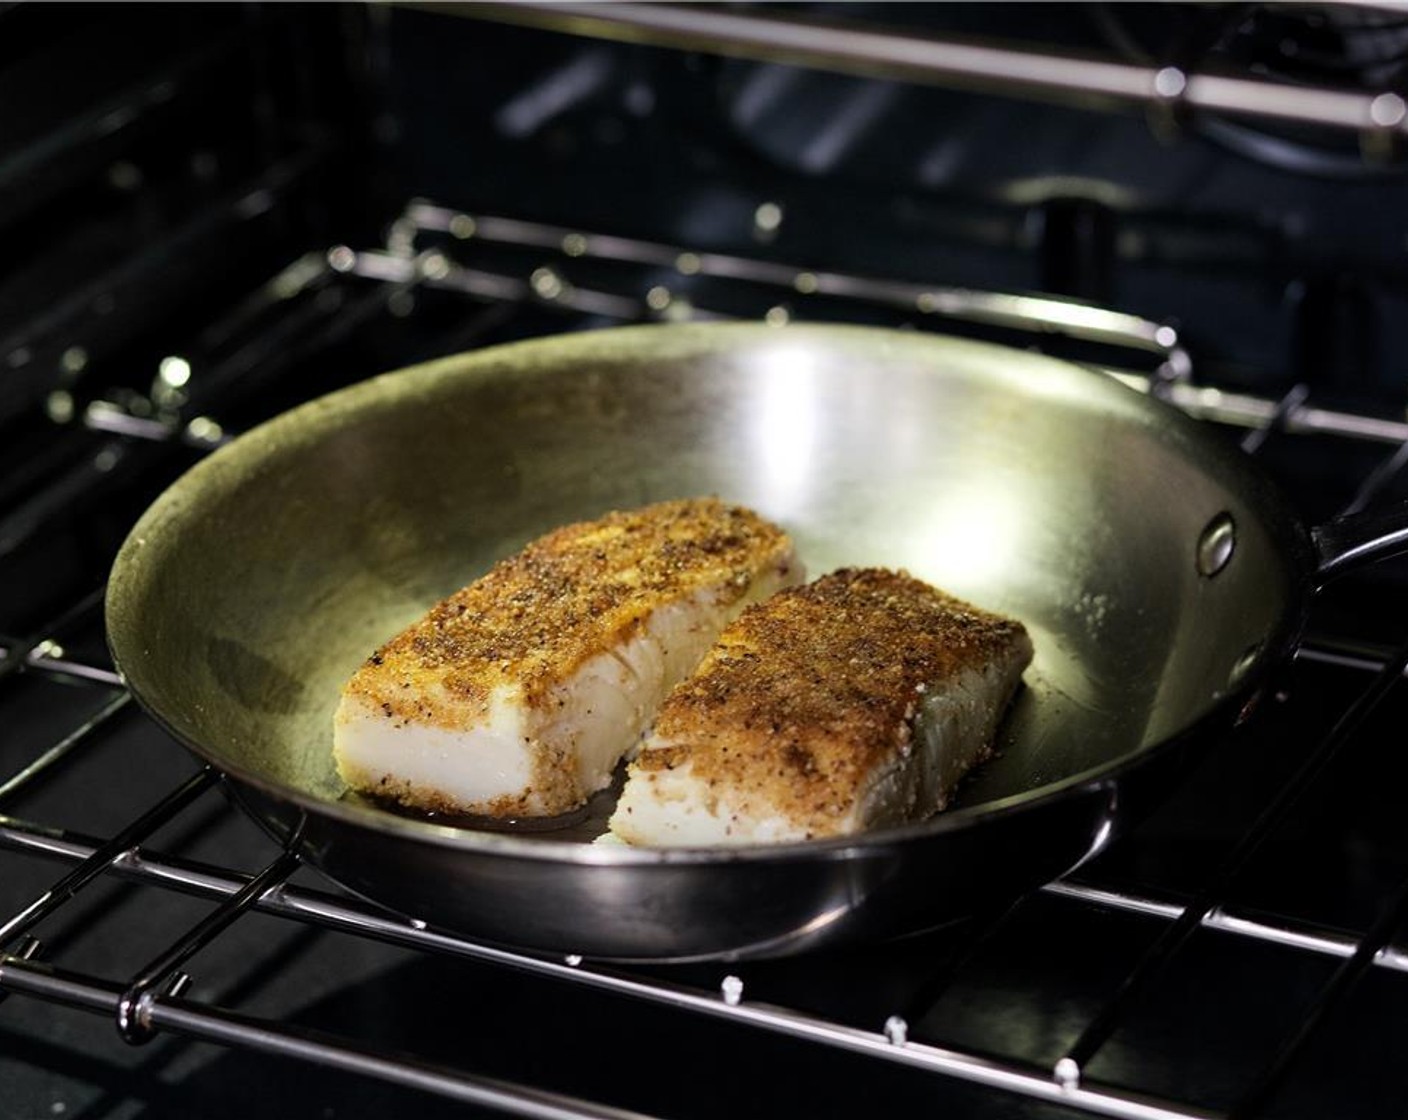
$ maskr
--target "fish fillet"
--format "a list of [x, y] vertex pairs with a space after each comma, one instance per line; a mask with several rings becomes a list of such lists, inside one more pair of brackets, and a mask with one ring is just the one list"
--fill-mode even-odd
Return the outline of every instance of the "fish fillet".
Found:
[[629, 774], [610, 824], [611, 834], [625, 843], [661, 846], [725, 845], [841, 836], [926, 817], [943, 808], [962, 774], [989, 754], [996, 729], [1033, 655], [1030, 641], [1021, 623], [978, 609], [903, 573], [877, 569], [843, 569], [751, 607], [726, 629], [694, 674], [670, 692]]
[[608, 783], [621, 757], [634, 750], [668, 689], [691, 671], [721, 631], [745, 606], [802, 577], [786, 533], [746, 509], [709, 498], [666, 502], [564, 527], [537, 540], [440, 604], [373, 654], [346, 684], [334, 722], [334, 755], [340, 775], [354, 790], [431, 812], [504, 816], [552, 815], [571, 810]]

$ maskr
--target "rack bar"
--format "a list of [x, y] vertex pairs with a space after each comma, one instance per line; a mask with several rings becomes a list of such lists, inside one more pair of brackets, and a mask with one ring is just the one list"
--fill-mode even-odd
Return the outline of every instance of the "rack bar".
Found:
[[[3, 639], [3, 648], [0, 652], [0, 679], [26, 668], [33, 668], [45, 659], [45, 645], [78, 619], [101, 604], [105, 594], [105, 586], [98, 586], [72, 603], [33, 632], [20, 639]], [[4, 548], [0, 546], [0, 556]], [[82, 672], [74, 675], [87, 675]]]
[[[1216, 905], [1204, 915], [1200, 923], [1203, 928], [1234, 934], [1243, 937], [1324, 955], [1347, 958], [1354, 954], [1359, 944], [1352, 934], [1290, 923], [1274, 923], [1260, 916], [1245, 915]], [[1175, 921], [1181, 918], [1187, 908], [1183, 905], [1129, 892], [1106, 889], [1071, 880], [1058, 880], [1041, 888], [1044, 893], [1110, 909]], [[1395, 971], [1408, 972], [1408, 953], [1385, 945], [1374, 955], [1373, 964]]]
[[130, 449], [122, 440], [114, 439], [105, 440], [88, 454], [58, 475], [49, 479], [0, 519], [0, 558], [15, 553], [32, 539], [42, 527], [71, 512], [75, 503], [93, 490], [128, 458]]
[[1158, 937], [1056, 1065], [1058, 1076], [1069, 1083], [1078, 1083], [1082, 1069], [1112, 1035], [1128, 1006], [1136, 999], [1215, 907], [1219, 897], [1317, 778], [1355, 734], [1363, 722], [1396, 685], [1408, 667], [1408, 642], [1397, 650], [1366, 689], [1341, 716], [1331, 730], [1262, 811], [1198, 895]]
[[1374, 95], [1211, 74], [1185, 73], [1172, 67], [1157, 68], [1016, 47], [923, 38], [910, 34], [737, 12], [712, 6], [663, 4], [558, 3], [529, 0], [514, 4], [464, 3], [425, 4], [427, 9], [595, 38], [809, 67], [822, 70], [1069, 103], [1085, 108], [1201, 111], [1397, 136], [1408, 134], [1403, 100], [1393, 93]]
[[0, 784], [0, 805], [49, 771], [78, 747], [90, 741], [94, 733], [121, 712], [128, 709], [131, 699], [130, 693], [120, 692], [109, 700], [102, 708], [77, 728]]
[[1342, 647], [1322, 646], [1312, 646], [1307, 644], [1296, 651], [1295, 659], [1321, 663], [1361, 671], [1376, 672], [1383, 667], [1385, 656], [1380, 650], [1347, 645]]
[[530, 300], [589, 314], [597, 314], [618, 319], [634, 320], [647, 317], [647, 304], [642, 300], [565, 283], [558, 274], [537, 270], [538, 283], [513, 276], [460, 266], [432, 253], [416, 259], [378, 250], [356, 251], [340, 246], [333, 253], [346, 253], [335, 267], [364, 279], [399, 284], [422, 283], [426, 286], [458, 292], [478, 299], [519, 304]]
[[124, 1039], [133, 1043], [145, 1042], [154, 1034], [151, 1013], [157, 993], [163, 990], [177, 995], [188, 983], [189, 977], [178, 971], [182, 965], [216, 937], [272, 888], [285, 882], [300, 864], [292, 845], [235, 893], [230, 895], [213, 911], [141, 971], [120, 997], [117, 1010], [118, 1028]]
[[941, 999], [958, 977], [964, 973], [968, 966], [1023, 907], [1026, 897], [1019, 897], [998, 910], [994, 911], [975, 920], [976, 928], [952, 957], [945, 961], [939, 969], [929, 974], [909, 991], [896, 1016], [907, 1032], [907, 1023], [912, 1019], [920, 1018]]
[[[536, 1091], [438, 1068], [404, 1057], [394, 1058], [321, 1035], [187, 1002], [173, 996], [153, 996], [146, 1009], [153, 1029], [167, 1029], [210, 1041], [299, 1058], [527, 1116], [562, 1118], [635, 1116], [576, 1101], [565, 1104], [569, 1111], [551, 1111], [568, 1099], [547, 1095], [546, 1111], [536, 1108]], [[882, 1032], [865, 1031], [830, 1023], [763, 1004], [729, 1003], [723, 998], [679, 991], [671, 1001], [675, 1006], [705, 1011], [807, 1040], [950, 1075], [968, 1081], [1125, 1120], [1220, 1120], [1219, 1114], [1180, 1106], [1123, 1090], [1060, 1086], [1042, 1071], [924, 1044], [893, 1041]], [[93, 1012], [115, 1015], [122, 992], [115, 984], [0, 955], [0, 991], [24, 993]], [[602, 975], [584, 971], [579, 974], [586, 980]]]
[[[1408, 441], [1408, 422], [1316, 407], [1296, 397], [1278, 401], [1191, 384], [1190, 365], [1173, 328], [1137, 317], [1049, 298], [952, 289], [836, 273], [814, 273], [801, 266], [676, 249], [662, 244], [578, 232], [512, 219], [473, 217], [426, 203], [413, 203], [408, 212], [425, 230], [451, 230], [457, 219], [468, 218], [480, 240], [562, 250], [569, 256], [659, 265], [722, 278], [741, 278], [785, 289], [791, 296], [820, 294], [875, 302], [902, 309], [1032, 332], [1057, 332], [1161, 355], [1172, 376], [1166, 379], [1119, 370], [1105, 371], [1135, 388], [1148, 392], [1157, 380], [1162, 396], [1195, 418], [1259, 431], [1274, 423], [1289, 434], [1322, 434], [1399, 446]], [[526, 301], [631, 321], [655, 318], [726, 319], [725, 313], [673, 299], [657, 309], [638, 296], [578, 287], [550, 269], [529, 279], [456, 264], [433, 251], [410, 256], [379, 250], [361, 251], [338, 245], [326, 254], [334, 271], [408, 290], [418, 285], [458, 292], [490, 303], [511, 304]], [[229, 440], [223, 431], [214, 440], [200, 438], [177, 423], [131, 416], [105, 401], [94, 401], [84, 415], [89, 428], [160, 443], [180, 434], [185, 442], [205, 450]], [[358, 319], [369, 309], [358, 307]], [[319, 337], [336, 333], [329, 327]]]
[[[515, 219], [470, 215], [423, 202], [412, 202], [406, 213], [422, 229], [517, 246], [550, 249], [569, 256], [674, 268], [683, 276], [698, 274], [777, 286], [792, 296], [825, 294], [868, 301], [911, 311], [1039, 333], [1055, 332], [1161, 355], [1169, 375], [1151, 377], [1122, 370], [1105, 371], [1145, 393], [1158, 381], [1160, 395], [1195, 418], [1260, 431], [1273, 424], [1288, 434], [1322, 434], [1399, 446], [1408, 440], [1408, 421], [1316, 407], [1296, 395], [1276, 400], [1192, 384], [1190, 362], [1173, 327], [1133, 316], [1058, 299], [938, 287], [838, 273], [815, 272], [797, 265], [679, 249], [659, 243], [571, 230]], [[357, 252], [339, 246], [343, 269], [368, 279], [406, 282], [418, 268], [431, 271], [424, 283], [498, 302], [537, 298], [546, 303], [630, 319], [649, 318], [653, 309], [630, 297], [561, 285], [550, 297], [534, 290], [531, 281], [458, 265], [429, 254], [416, 259], [387, 252]], [[688, 309], [688, 318], [725, 318], [720, 314], [694, 305]]]
[[206, 766], [107, 841], [98, 846], [76, 867], [40, 896], [0, 926], [0, 948], [26, 933], [70, 899], [82, 888], [123, 854], [175, 816], [218, 780], [218, 773]]
[[[235, 437], [206, 413], [187, 420], [189, 413], [227, 404], [228, 389], [235, 384], [261, 384], [271, 380], [311, 349], [337, 341], [380, 312], [401, 292], [408, 291], [421, 281], [419, 276], [409, 275], [403, 280], [388, 283], [388, 287], [326, 313], [315, 304], [268, 331], [259, 340], [204, 368], [192, 379], [186, 400], [179, 411], [170, 408], [160, 420], [134, 416], [109, 400], [93, 400], [82, 414], [85, 427], [158, 444], [175, 439], [201, 452], [213, 451]], [[303, 286], [313, 283], [315, 278], [306, 278]], [[289, 287], [299, 279], [295, 273]]]
[[[613, 972], [476, 944], [414, 924], [364, 902], [284, 885], [267, 892], [252, 905], [260, 911], [419, 950], [450, 954], [633, 998], [751, 1024], [773, 1032], [830, 1044], [1026, 1094], [1033, 1085], [1043, 1086], [1035, 1095], [1047, 1094], [1050, 1078], [1039, 1072], [956, 1051], [910, 1043], [898, 1048], [881, 1034], [855, 1030], [789, 1010], [756, 1003], [732, 1005], [715, 995], [661, 981], [643, 981]], [[248, 878], [201, 863], [157, 856], [138, 851], [127, 853], [111, 867], [117, 875], [207, 897], [229, 896], [248, 886]], [[1209, 928], [1325, 955], [1348, 957], [1355, 951], [1353, 938], [1286, 925], [1278, 926], [1218, 908], [1203, 919]], [[0, 821], [0, 845], [76, 860], [84, 859], [97, 843], [27, 827], [16, 821]], [[1059, 882], [1046, 889], [1057, 895], [1172, 920], [1184, 909], [1157, 900]], [[1106, 1100], [1110, 1093], [1086, 1086], [1079, 1101], [1065, 1095], [1059, 1099], [1111, 1116], [1202, 1116], [1198, 1113], [1124, 1111], [1127, 1102]], [[1386, 946], [1372, 955], [1371, 965], [1408, 972], [1408, 955]], [[6, 982], [0, 968], [0, 988]]]
[[1310, 394], [1309, 386], [1298, 382], [1278, 401], [1274, 404], [1273, 410], [1264, 423], [1247, 434], [1241, 442], [1241, 449], [1249, 455], [1257, 453], [1273, 435], [1284, 430], [1287, 422], [1294, 412], [1305, 404]]
[[[128, 990], [24, 960], [32, 944], [15, 956], [0, 955], [0, 996], [18, 990], [103, 1013], [120, 1010], [126, 996], [151, 1027], [385, 1077], [392, 1081], [533, 1116], [625, 1115], [567, 1099], [564, 1112], [542, 1112], [523, 1103], [533, 1091], [509, 1085], [507, 1105], [464, 1094], [480, 1091], [485, 1081], [372, 1051], [210, 1007], [186, 1003], [164, 985], [176, 967], [247, 907], [418, 949], [458, 955], [719, 1017], [1104, 1115], [1159, 1120], [1216, 1116], [1122, 1090], [1079, 1084], [1079, 1065], [1074, 1078], [1000, 1059], [907, 1041], [900, 1035], [857, 1029], [766, 1004], [727, 1000], [710, 993], [480, 946], [429, 930], [371, 907], [283, 884], [291, 857], [281, 857], [255, 879], [206, 865], [148, 855], [133, 847], [207, 788], [215, 777], [206, 769], [170, 797], [180, 804], [162, 803], [106, 844], [0, 817], [0, 846], [60, 856], [80, 863], [54, 889], [0, 929], [0, 946], [19, 936], [101, 871], [227, 900], [207, 921], [220, 924], [206, 933], [204, 923], [160, 958]], [[1046, 888], [1054, 895], [1222, 931], [1345, 959], [1345, 989], [1370, 965], [1408, 972], [1408, 955], [1386, 946], [1391, 930], [1362, 938], [1265, 922], [1198, 902], [1185, 906], [1070, 881]], [[434, 284], [486, 295], [473, 287], [496, 288], [495, 300], [538, 298], [553, 302], [531, 282], [453, 266], [429, 253], [414, 258], [379, 253], [351, 255], [354, 273], [397, 285]], [[32, 641], [6, 649], [0, 663], [119, 684], [118, 675], [47, 653]], [[1291, 431], [1309, 413], [1302, 400], [1271, 402], [1248, 397], [1248, 414]], [[1382, 666], [1384, 689], [1408, 668], [1406, 654]], [[1212, 407], [1226, 398], [1216, 390], [1174, 385]], [[110, 702], [101, 723], [122, 708], [129, 698], [124, 692]], [[63, 617], [68, 620], [94, 604], [90, 595]], [[1259, 833], [1274, 801], [1242, 843]], [[1358, 701], [1332, 733], [1334, 739], [1358, 708]], [[637, 314], [650, 314], [642, 300], [628, 301]], [[617, 301], [617, 316], [629, 297], [596, 293]], [[1330, 1005], [1340, 997], [1334, 987], [1323, 1000]], [[29, 912], [55, 895], [42, 913]], [[0, 786], [0, 799], [8, 792], [12, 780]], [[160, 809], [166, 815], [146, 823]]]
[[[393, 1057], [314, 1031], [269, 1022], [221, 1008], [189, 1002], [172, 995], [150, 999], [148, 1013], [152, 1027], [211, 1042], [301, 1060], [434, 1093], [467, 1103], [539, 1120], [649, 1120], [643, 1115], [484, 1077], [473, 1076], [404, 1056]], [[10, 957], [0, 957], [0, 987], [91, 1012], [116, 1015], [124, 993], [117, 984]]]
[[56, 676], [82, 679], [102, 686], [121, 688], [125, 683], [120, 674], [114, 670], [92, 665], [41, 651], [32, 651], [26, 663], [29, 670]]
[[1358, 513], [1368, 508], [1371, 502], [1396, 478], [1408, 467], [1408, 440], [1405, 440], [1382, 461], [1374, 467], [1361, 483], [1353, 497], [1342, 512], [1346, 514]]
[[1248, 1120], [1263, 1108], [1291, 1072], [1295, 1062], [1319, 1026], [1339, 1006], [1362, 977], [1408, 913], [1408, 878], [1404, 878], [1353, 953], [1336, 971], [1324, 987], [1311, 1008], [1287, 1035], [1276, 1055], [1233, 1108], [1230, 1120]]
[[[449, 953], [567, 979], [596, 975], [549, 960], [480, 945], [420, 927], [372, 905], [316, 891], [283, 886], [256, 901], [254, 909], [414, 948]], [[246, 876], [207, 864], [139, 850], [125, 854], [111, 865], [116, 876], [208, 898], [219, 898], [236, 892], [248, 881]], [[1202, 919], [1207, 928], [1329, 956], [1346, 957], [1352, 954], [1356, 943], [1349, 934], [1293, 923], [1280, 923], [1217, 906]], [[0, 816], [0, 846], [75, 862], [88, 858], [101, 842], [64, 830], [53, 830]], [[1185, 906], [1129, 892], [1117, 892], [1068, 879], [1046, 885], [1044, 892], [1097, 906], [1174, 921], [1183, 914]], [[1374, 965], [1408, 973], [1408, 953], [1388, 946], [1375, 955]]]
[[1188, 377], [1192, 367], [1173, 327], [1124, 313], [1061, 299], [944, 287], [808, 269], [790, 264], [724, 254], [694, 251], [640, 239], [576, 231], [567, 228], [490, 215], [469, 215], [418, 201], [409, 206], [405, 216], [418, 228], [512, 246], [544, 249], [572, 257], [648, 265], [673, 270], [684, 276], [696, 275], [779, 287], [792, 295], [824, 295], [876, 303], [909, 311], [1036, 332], [1055, 332], [1082, 339], [1115, 344], [1163, 356], [1172, 365], [1171, 377]]
[[87, 106], [57, 126], [45, 132], [42, 137], [8, 153], [0, 164], [0, 189], [12, 189], [22, 184], [28, 186], [49, 167], [77, 156], [86, 164], [102, 157], [98, 146], [141, 123], [142, 119], [175, 102], [182, 91], [181, 86], [194, 77], [210, 74], [225, 57], [244, 47], [243, 36], [234, 38], [222, 37], [195, 50], [153, 75], [148, 76], [101, 102]]
[[220, 200], [167, 232], [165, 236], [58, 300], [42, 314], [28, 318], [20, 329], [0, 340], [0, 354], [4, 354], [15, 369], [27, 365], [34, 351], [63, 331], [73, 332], [73, 323], [87, 314], [99, 296], [110, 291], [145, 288], [144, 280], [166, 268], [174, 257], [191, 250], [216, 231], [247, 225], [272, 209], [277, 196], [295, 187], [316, 163], [316, 153], [304, 153], [289, 157], [222, 196]]

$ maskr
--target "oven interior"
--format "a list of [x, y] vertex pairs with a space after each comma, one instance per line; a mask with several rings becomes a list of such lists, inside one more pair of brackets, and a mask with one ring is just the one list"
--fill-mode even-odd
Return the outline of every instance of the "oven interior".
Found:
[[635, 5], [442, 6], [0, 7], [0, 555], [0, 1108], [23, 1116], [306, 1115], [826, 1115], [922, 1108], [977, 1116], [1270, 1117], [1394, 1115], [1408, 1097], [1400, 1051], [1408, 1041], [1408, 840], [1396, 802], [1408, 765], [1395, 743], [1407, 714], [1405, 564], [1389, 561], [1330, 585], [1317, 600], [1302, 649], [1255, 720], [1219, 742], [1143, 823], [1060, 881], [961, 924], [904, 940], [764, 962], [632, 968], [526, 955], [455, 938], [346, 895], [290, 858], [221, 796], [218, 781], [135, 708], [104, 649], [102, 583], [121, 538], [165, 485], [235, 434], [320, 393], [423, 359], [511, 340], [626, 323], [717, 318], [856, 322], [990, 339], [1087, 363], [1167, 398], [1258, 458], [1308, 522], [1402, 501], [1408, 457], [1408, 207], [1404, 206], [1408, 17], [1391, 5]]

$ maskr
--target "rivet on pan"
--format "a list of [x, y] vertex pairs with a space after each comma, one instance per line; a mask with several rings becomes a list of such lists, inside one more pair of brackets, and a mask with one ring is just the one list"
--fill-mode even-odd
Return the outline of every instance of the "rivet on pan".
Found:
[[742, 979], [735, 975], [726, 975], [722, 981], [721, 990], [724, 1001], [728, 1006], [738, 1006], [741, 1000], [744, 986]]
[[899, 1047], [906, 1045], [908, 1038], [908, 1027], [905, 1019], [897, 1015], [890, 1015], [884, 1025], [884, 1034], [888, 1042], [892, 1045]]
[[1235, 525], [1231, 514], [1225, 511], [1211, 519], [1200, 536], [1196, 552], [1197, 569], [1203, 577], [1213, 577], [1223, 570], [1232, 557], [1236, 541]]
[[1235, 690], [1241, 686], [1248, 674], [1257, 663], [1260, 658], [1262, 647], [1261, 643], [1257, 643], [1245, 650], [1234, 664], [1229, 674], [1228, 683], [1230, 689]]
[[582, 964], [583, 958], [580, 954], [573, 953], [566, 955], [564, 959], [566, 964], [570, 967], [576, 968]]

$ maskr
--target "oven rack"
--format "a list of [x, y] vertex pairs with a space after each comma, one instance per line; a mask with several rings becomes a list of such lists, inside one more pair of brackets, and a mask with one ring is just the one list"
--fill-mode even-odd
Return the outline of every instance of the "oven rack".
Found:
[[[508, 5], [457, 0], [442, 5], [410, 2], [407, 6], [538, 28], [571, 35], [805, 67], [831, 72], [979, 91], [1030, 100], [1047, 100], [1103, 110], [1142, 109], [1159, 132], [1176, 129], [1196, 114], [1225, 114], [1250, 120], [1302, 124], [1358, 134], [1365, 157], [1382, 159], [1408, 134], [1408, 104], [1396, 92], [1363, 93], [1196, 70], [1200, 59], [1152, 67], [1027, 47], [927, 37], [867, 26], [843, 26], [815, 20], [710, 6], [652, 3], [622, 4], [536, 0]], [[1365, 2], [1340, 6], [1401, 14], [1401, 4]]]
[[[829, 297], [883, 307], [904, 317], [903, 326], [946, 320], [999, 327], [1037, 338], [1050, 335], [1112, 345], [1158, 362], [1151, 374], [1138, 374], [1124, 368], [1107, 370], [1129, 384], [1157, 394], [1199, 419], [1256, 430], [1352, 437], [1398, 446], [1408, 441], [1408, 421], [1366, 415], [1313, 405], [1301, 386], [1277, 400], [1193, 383], [1193, 361], [1173, 325], [1066, 299], [939, 286], [815, 269], [750, 257], [699, 251], [658, 242], [590, 232], [495, 215], [474, 215], [415, 199], [392, 227], [385, 251], [357, 252], [343, 245], [329, 251], [332, 268], [373, 279], [440, 287], [491, 300], [534, 299], [578, 311], [635, 320], [720, 319], [728, 315], [696, 304], [671, 288], [671, 282], [698, 276], [747, 283], [775, 292], [777, 300], [762, 316], [776, 326], [805, 315], [808, 298]], [[459, 265], [441, 248], [416, 249], [425, 234], [448, 234], [459, 243], [474, 239], [550, 254], [525, 280]], [[639, 265], [657, 270], [657, 282], [642, 296], [575, 286], [564, 272], [578, 259]], [[781, 222], [783, 211], [777, 202], [763, 202], [757, 208], [764, 226]]]
[[[960, 322], [996, 327], [1036, 340], [1055, 334], [1125, 350], [1130, 360], [1104, 370], [1135, 387], [1156, 394], [1200, 420], [1246, 429], [1254, 447], [1270, 433], [1326, 435], [1398, 447], [1408, 443], [1408, 420], [1322, 406], [1300, 385], [1278, 399], [1196, 383], [1192, 359], [1173, 325], [1072, 300], [959, 288], [858, 275], [565, 227], [506, 216], [469, 213], [414, 199], [390, 226], [385, 246], [363, 250], [344, 245], [301, 257], [271, 279], [251, 301], [288, 300], [340, 273], [372, 282], [385, 290], [358, 305], [359, 313], [390, 304], [394, 314], [407, 314], [416, 289], [452, 292], [478, 302], [513, 307], [528, 303], [614, 322], [712, 321], [732, 318], [729, 312], [700, 303], [677, 287], [696, 277], [745, 283], [767, 294], [760, 317], [776, 327], [808, 316], [808, 299], [828, 299], [885, 309], [904, 327]], [[87, 428], [158, 441], [177, 438], [203, 448], [227, 441], [233, 433], [201, 409], [230, 376], [217, 368], [181, 388], [178, 410], [156, 408], [149, 399], [136, 414], [128, 403], [99, 398], [87, 404], [82, 419]], [[459, 263], [457, 247], [475, 242], [540, 253], [539, 261], [521, 272]], [[634, 266], [637, 271], [613, 285], [574, 282], [571, 272], [575, 261]], [[767, 201], [758, 207], [766, 222], [781, 221], [781, 206]], [[251, 366], [273, 349], [266, 344], [242, 363]], [[153, 381], [157, 392], [169, 391], [159, 376]], [[1138, 366], [1153, 361], [1152, 372], [1139, 372]], [[1374, 488], [1390, 480], [1375, 475]]]
[[[1408, 649], [1374, 656], [1309, 645], [1301, 656], [1361, 671], [1365, 686], [1195, 898], [1175, 899], [1115, 889], [1077, 874], [1046, 887], [1040, 896], [1065, 905], [1136, 914], [1161, 922], [1165, 930], [1059, 1061], [1048, 1067], [914, 1040], [902, 1014], [864, 1029], [786, 1006], [757, 1002], [722, 965], [716, 988], [682, 984], [569, 958], [549, 959], [465, 941], [341, 894], [290, 885], [297, 861], [284, 854], [259, 871], [212, 864], [142, 845], [163, 822], [208, 799], [219, 777], [202, 770], [112, 836], [91, 836], [38, 821], [0, 816], [0, 846], [73, 865], [41, 900], [0, 923], [0, 993], [54, 1001], [113, 1018], [132, 1042], [159, 1031], [300, 1059], [527, 1116], [613, 1116], [619, 1110], [385, 1053], [350, 1036], [324, 1036], [186, 997], [185, 963], [249, 910], [432, 954], [462, 958], [711, 1017], [1097, 1115], [1137, 1118], [1254, 1117], [1326, 1017], [1368, 972], [1408, 972], [1408, 954], [1389, 943], [1404, 913], [1407, 886], [1385, 899], [1382, 916], [1361, 936], [1222, 905], [1221, 890], [1333, 758], [1352, 744], [1360, 721], [1402, 680]], [[1196, 386], [1178, 354], [1176, 333], [1127, 317], [1091, 320], [1088, 309], [1055, 301], [1017, 302], [962, 292], [949, 302], [900, 285], [771, 265], [452, 211], [416, 202], [394, 227], [385, 249], [363, 252], [341, 246], [289, 266], [267, 288], [288, 298], [320, 282], [375, 283], [377, 305], [425, 286], [458, 291], [482, 301], [513, 306], [526, 302], [630, 320], [692, 313], [677, 297], [579, 288], [566, 279], [572, 259], [599, 254], [646, 264], [669, 263], [682, 275], [707, 269], [806, 294], [796, 277], [849, 284], [846, 295], [937, 315], [987, 315], [995, 305], [1014, 315], [1006, 324], [1044, 333], [1059, 325], [1099, 323], [1103, 341], [1124, 330], [1130, 348], [1153, 356], [1167, 371], [1141, 380], [1198, 415], [1251, 429], [1252, 445], [1271, 433], [1318, 432], [1395, 446], [1361, 496], [1366, 502], [1402, 462], [1403, 424], [1314, 408], [1300, 391], [1279, 402]], [[1301, 1028], [1291, 1032], [1234, 1109], [1219, 1112], [1088, 1080], [1084, 1068], [1158, 972], [1196, 930], [1340, 961]], [[152, 964], [122, 983], [52, 963], [28, 931], [69, 902], [84, 885], [104, 875], [213, 900], [209, 916], [153, 956]], [[63, 645], [74, 626], [95, 625], [102, 589], [77, 600], [28, 636], [0, 638], [0, 685], [23, 674], [62, 678], [106, 697], [97, 714], [58, 740], [26, 745], [27, 764], [0, 779], [0, 815], [18, 794], [53, 773], [99, 755], [118, 721], [135, 717], [120, 677], [99, 658], [69, 656]], [[140, 445], [179, 439], [203, 450], [225, 437], [205, 408], [219, 401], [193, 384], [176, 413], [141, 416], [111, 402], [96, 401], [81, 415], [87, 426]], [[471, 268], [418, 240], [440, 231], [464, 241], [495, 238], [549, 253], [527, 276]], [[1011, 912], [973, 932], [970, 953], [994, 935]]]
[[[1198, 898], [1184, 902], [1101, 887], [1076, 875], [1046, 886], [1042, 893], [1070, 904], [1137, 913], [1164, 922], [1164, 931], [1062, 1059], [1049, 1069], [910, 1040], [903, 1017], [891, 1016], [867, 1031], [789, 1008], [750, 1001], [739, 978], [722, 967], [718, 988], [711, 991], [594, 965], [574, 956], [557, 959], [518, 953], [458, 938], [343, 895], [288, 885], [298, 859], [286, 852], [256, 872], [214, 865], [142, 846], [144, 839], [213, 790], [221, 779], [207, 767], [188, 778], [123, 829], [105, 838], [0, 815], [0, 846], [53, 858], [73, 866], [50, 890], [0, 925], [0, 995], [27, 995], [113, 1017], [127, 1041], [142, 1042], [158, 1030], [308, 1061], [524, 1116], [610, 1117], [626, 1114], [607, 1107], [381, 1053], [350, 1038], [331, 1038], [186, 998], [186, 962], [248, 910], [427, 952], [469, 959], [752, 1027], [1105, 1116], [1144, 1120], [1254, 1116], [1324, 1018], [1370, 967], [1408, 973], [1408, 954], [1388, 944], [1408, 905], [1408, 881], [1385, 904], [1382, 916], [1361, 938], [1219, 905], [1218, 892], [1353, 735], [1361, 720], [1403, 677], [1408, 645], [1374, 671], [1360, 696], [1255, 822]], [[1162, 964], [1198, 928], [1341, 960], [1301, 1027], [1292, 1032], [1238, 1107], [1221, 1114], [1082, 1080], [1080, 1072]], [[211, 900], [216, 904], [207, 917], [155, 955], [150, 965], [124, 984], [50, 964], [29, 930], [69, 902], [88, 882], [103, 874]], [[66, 658], [52, 639], [7, 643], [2, 669], [60, 676], [107, 690], [111, 698], [75, 731], [35, 752], [34, 761], [0, 783], [0, 806], [55, 766], [81, 764], [84, 753], [103, 750], [104, 733], [133, 707], [111, 668]], [[61, 632], [98, 607], [95, 593], [42, 632]], [[974, 947], [998, 924], [991, 923], [976, 935]]]

